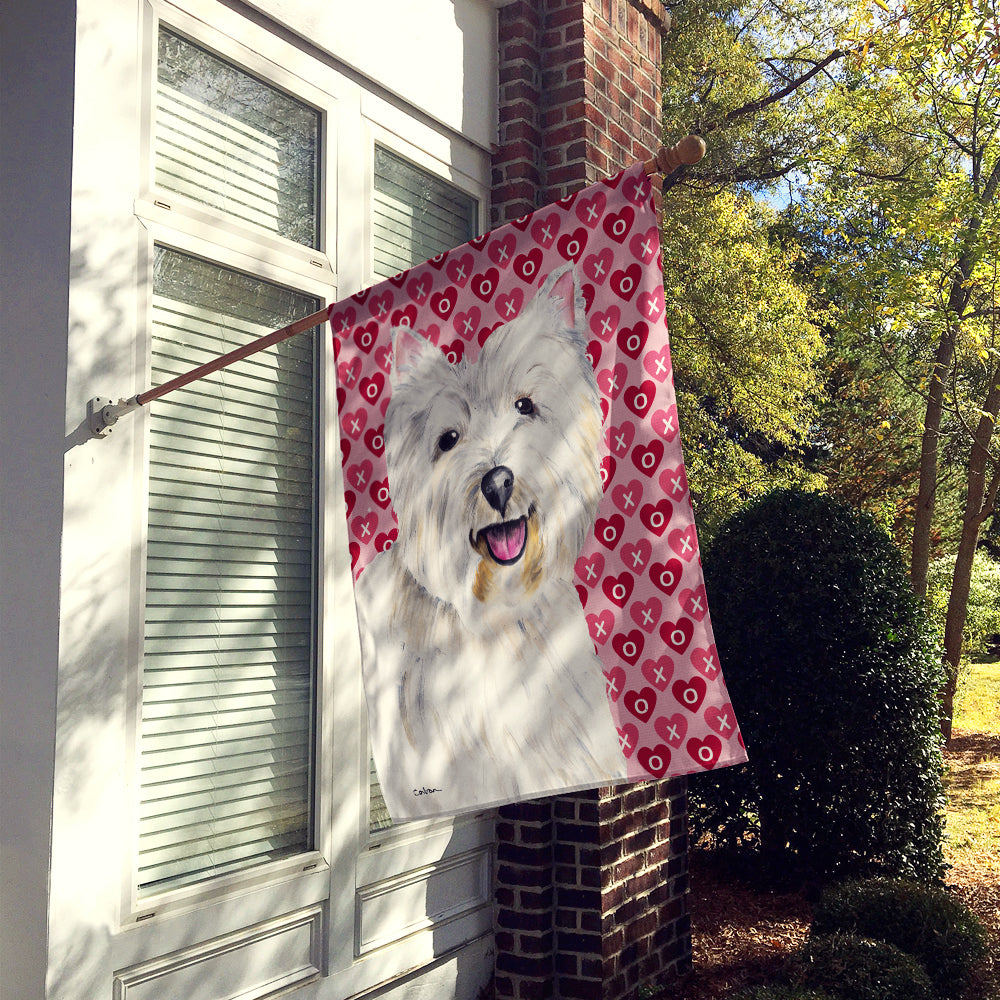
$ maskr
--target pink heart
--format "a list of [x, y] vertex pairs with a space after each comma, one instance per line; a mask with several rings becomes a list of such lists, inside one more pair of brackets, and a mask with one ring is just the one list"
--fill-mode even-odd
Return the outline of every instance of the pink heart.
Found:
[[342, 421], [345, 431], [352, 439], [356, 440], [360, 437], [365, 425], [367, 418], [367, 411], [362, 407], [361, 409], [351, 412], [345, 414]]
[[691, 655], [692, 666], [710, 680], [714, 680], [719, 674], [717, 647], [713, 644], [706, 649], [702, 648], [696, 648]]
[[330, 319], [331, 327], [334, 333], [339, 336], [345, 334], [347, 330], [354, 326], [356, 322], [356, 311], [351, 306], [331, 314]]
[[560, 227], [560, 219], [558, 213], [552, 213], [545, 217], [536, 219], [531, 226], [531, 236], [541, 247], [546, 249], [553, 245]]
[[653, 227], [644, 232], [633, 235], [629, 242], [629, 249], [632, 254], [645, 264], [651, 263], [655, 258], [659, 248], [657, 228]]
[[693, 524], [684, 529], [675, 529], [668, 534], [668, 543], [671, 549], [683, 559], [689, 562], [697, 555], [697, 538], [695, 528]]
[[638, 572], [644, 569], [652, 553], [651, 543], [646, 539], [640, 539], [633, 543], [627, 543], [623, 546], [621, 556], [623, 563]]
[[366, 543], [371, 540], [377, 526], [377, 518], [374, 512], [370, 512], [366, 517], [359, 516], [354, 518], [351, 524], [352, 534], [361, 542]]
[[464, 287], [472, 273], [473, 263], [473, 256], [467, 253], [457, 258], [453, 257], [447, 262], [446, 273], [450, 280], [460, 287]]
[[646, 371], [659, 382], [663, 383], [669, 375], [671, 370], [671, 361], [669, 345], [665, 345], [660, 350], [647, 352], [643, 360], [643, 366]]
[[371, 479], [373, 471], [373, 466], [370, 461], [364, 460], [363, 462], [353, 465], [348, 468], [346, 477], [349, 484], [357, 489], [364, 490], [366, 489]]
[[612, 489], [612, 498], [616, 507], [626, 515], [630, 517], [634, 515], [642, 498], [642, 486], [639, 481], [633, 479], [627, 485], [619, 484]]
[[422, 305], [430, 292], [433, 284], [430, 275], [424, 274], [418, 278], [412, 279], [407, 286], [407, 292], [411, 299]]
[[645, 602], [637, 602], [632, 605], [630, 612], [632, 619], [647, 632], [653, 632], [662, 612], [662, 603], [655, 597], [651, 597]]
[[678, 713], [668, 718], [664, 716], [658, 717], [654, 722], [654, 731], [671, 746], [677, 748], [681, 746], [686, 735], [688, 726], [687, 719], [682, 715]]
[[583, 262], [583, 270], [586, 277], [598, 285], [603, 284], [610, 274], [614, 260], [614, 254], [610, 248], [604, 248], [600, 252], [587, 255]]
[[635, 426], [630, 422], [626, 421], [620, 425], [610, 427], [608, 442], [611, 451], [618, 456], [622, 456], [627, 454], [635, 435]]
[[650, 197], [651, 191], [651, 180], [644, 174], [640, 175], [634, 175], [626, 178], [622, 191], [629, 200], [640, 205]]
[[704, 585], [700, 585], [693, 590], [687, 589], [681, 592], [679, 599], [682, 607], [686, 613], [699, 622], [704, 619], [708, 611], [706, 591]]
[[612, 399], [617, 399], [625, 385], [627, 377], [627, 366], [623, 363], [617, 365], [611, 370], [605, 369], [597, 374], [597, 380], [600, 390]]
[[498, 314], [504, 322], [509, 322], [519, 314], [523, 304], [524, 296], [521, 289], [513, 289], [510, 294], [503, 294], [498, 296], [496, 300], [495, 307]]
[[732, 704], [728, 702], [721, 707], [710, 706], [705, 712], [704, 716], [706, 722], [711, 729], [726, 739], [730, 738], [737, 732]]
[[604, 673], [606, 681], [606, 696], [616, 703], [620, 697], [626, 681], [626, 675], [624, 669], [619, 666], [615, 666], [611, 670]]
[[630, 758], [635, 751], [638, 740], [638, 729], [633, 723], [627, 723], [623, 726], [618, 728], [619, 743], [622, 753], [626, 758]]
[[361, 358], [355, 356], [351, 362], [341, 362], [338, 366], [338, 375], [340, 383], [348, 388], [353, 388], [362, 370], [362, 363]]
[[492, 262], [501, 268], [505, 269], [510, 264], [516, 245], [516, 240], [513, 235], [507, 234], [503, 238], [492, 241], [487, 248], [487, 254]]
[[595, 228], [600, 222], [606, 208], [607, 198], [603, 192], [599, 191], [589, 198], [580, 198], [575, 207], [575, 213], [578, 219], [590, 228]]
[[642, 664], [641, 671], [644, 677], [660, 691], [665, 691], [673, 674], [673, 663], [669, 656], [663, 656], [656, 660], [647, 660]]
[[659, 289], [652, 292], [645, 292], [641, 293], [637, 302], [637, 307], [640, 314], [648, 321], [653, 322], [657, 321], [663, 313], [665, 308], [665, 302], [662, 289]]
[[381, 295], [374, 295], [369, 303], [369, 312], [380, 321], [387, 318], [392, 307], [393, 301], [393, 295], [389, 290], [385, 290]]
[[589, 557], [581, 556], [577, 559], [575, 566], [576, 575], [589, 587], [595, 587], [604, 572], [604, 556], [598, 552]]
[[656, 411], [653, 416], [652, 421], [653, 427], [657, 434], [668, 442], [674, 440], [678, 433], [678, 422], [676, 405], [672, 405], [665, 410], [661, 409]]
[[592, 639], [602, 645], [605, 644], [614, 627], [615, 621], [614, 616], [610, 610], [605, 609], [598, 614], [588, 614], [586, 618]]
[[590, 319], [590, 330], [604, 342], [610, 342], [617, 332], [620, 321], [621, 313], [617, 306], [612, 305], [605, 311], [597, 311]]
[[659, 478], [660, 487], [667, 495], [674, 499], [683, 497], [688, 488], [685, 466], [682, 464], [674, 468], [667, 468], [662, 471]]
[[392, 359], [392, 348], [390, 344], [385, 344], [375, 350], [375, 359], [380, 368], [387, 373], [391, 373]]
[[466, 312], [461, 312], [457, 313], [453, 321], [453, 325], [455, 329], [464, 340], [471, 340], [478, 328], [481, 317], [481, 313], [478, 307], [473, 306]]

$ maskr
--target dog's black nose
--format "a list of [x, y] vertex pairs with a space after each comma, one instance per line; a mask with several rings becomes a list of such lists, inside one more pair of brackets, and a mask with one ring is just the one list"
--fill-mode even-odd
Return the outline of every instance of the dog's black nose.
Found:
[[508, 501], [513, 491], [514, 475], [510, 469], [504, 466], [499, 466], [494, 468], [483, 477], [481, 484], [481, 491], [491, 507], [503, 515]]

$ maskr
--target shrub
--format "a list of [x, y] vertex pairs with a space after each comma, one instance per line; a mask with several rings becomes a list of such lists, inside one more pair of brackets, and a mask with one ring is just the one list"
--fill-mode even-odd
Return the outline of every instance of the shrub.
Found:
[[735, 995], [734, 1000], [840, 1000], [823, 990], [815, 989], [806, 989], [786, 985], [754, 986]]
[[812, 933], [816, 935], [848, 932], [890, 943], [918, 959], [926, 969], [939, 995], [946, 997], [960, 997], [973, 968], [987, 953], [986, 935], [981, 923], [964, 905], [942, 888], [921, 886], [901, 879], [874, 879], [830, 888], [825, 891], [815, 909]]
[[824, 989], [841, 1000], [933, 1000], [934, 993], [927, 973], [918, 960], [890, 944], [847, 934], [838, 934], [811, 938], [795, 961], [792, 970], [793, 981], [802, 987]]
[[932, 880], [943, 874], [943, 788], [937, 693], [943, 680], [940, 659], [922, 603], [914, 595], [899, 556], [888, 536], [867, 516], [830, 497], [782, 489], [742, 510], [723, 526], [705, 555], [704, 566], [718, 650], [750, 758], [747, 765], [699, 777], [690, 783], [694, 834], [712, 833], [722, 846], [751, 847], [769, 870], [812, 877], [887, 874]]

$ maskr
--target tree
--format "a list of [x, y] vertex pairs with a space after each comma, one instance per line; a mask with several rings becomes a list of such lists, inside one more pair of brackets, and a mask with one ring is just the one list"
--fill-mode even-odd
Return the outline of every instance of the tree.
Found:
[[960, 435], [967, 454], [956, 559], [944, 632], [944, 657], [949, 676], [943, 692], [942, 728], [949, 733], [973, 560], [983, 526], [993, 515], [1000, 473], [992, 442], [1000, 400], [1000, 356], [997, 339], [997, 239], [1000, 233], [1000, 27], [995, 0], [952, 1], [918, 0], [894, 7], [878, 1], [879, 16], [857, 25], [867, 58], [857, 63], [843, 84], [828, 91], [829, 122], [837, 122], [839, 141], [827, 141], [812, 177], [815, 193], [842, 239], [842, 250], [831, 265], [839, 283], [860, 299], [867, 292], [871, 307], [867, 316], [856, 317], [892, 364], [906, 354], [922, 356], [920, 380], [913, 386], [924, 402], [910, 570], [914, 590], [925, 595], [932, 547], [943, 444], [948, 435]]

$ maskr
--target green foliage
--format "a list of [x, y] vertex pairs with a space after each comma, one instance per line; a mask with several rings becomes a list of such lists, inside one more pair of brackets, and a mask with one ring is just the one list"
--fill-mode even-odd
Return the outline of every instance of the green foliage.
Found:
[[923, 886], [907, 880], [891, 879], [874, 879], [861, 882], [853, 882], [830, 888], [825, 891], [814, 913], [813, 935], [850, 933], [892, 944], [921, 962], [927, 971], [940, 997], [960, 998], [972, 968], [986, 955], [986, 935], [981, 923], [963, 904], [943, 888]]
[[802, 986], [823, 988], [841, 1000], [933, 1000], [934, 994], [928, 974], [919, 961], [892, 945], [849, 934], [834, 934], [810, 938], [796, 962], [792, 973], [793, 981]]
[[[966, 621], [963, 636], [963, 655], [970, 658], [987, 652], [990, 637], [1000, 633], [1000, 564], [981, 548], [974, 559]], [[955, 561], [954, 557], [943, 557], [932, 562], [929, 572], [927, 598], [932, 617], [943, 634], [944, 624]]]
[[914, 595], [893, 542], [872, 520], [832, 497], [780, 489], [738, 513], [724, 526], [705, 553], [704, 566], [718, 648], [750, 757], [748, 765], [702, 776], [690, 786], [695, 834], [710, 834], [723, 845], [752, 851], [767, 868], [806, 875], [891, 874], [930, 880], [942, 875], [943, 793], [937, 697], [942, 668], [922, 604]]
[[[669, 310], [674, 376], [689, 479], [703, 537], [710, 537], [714, 527], [746, 499], [776, 486], [802, 482], [801, 451], [814, 420], [814, 400], [820, 390], [824, 347], [792, 268], [792, 255], [769, 233], [774, 213], [749, 198], [723, 193], [710, 198], [678, 193], [663, 221], [664, 284]], [[706, 230], [714, 233], [711, 240], [703, 239]]]

